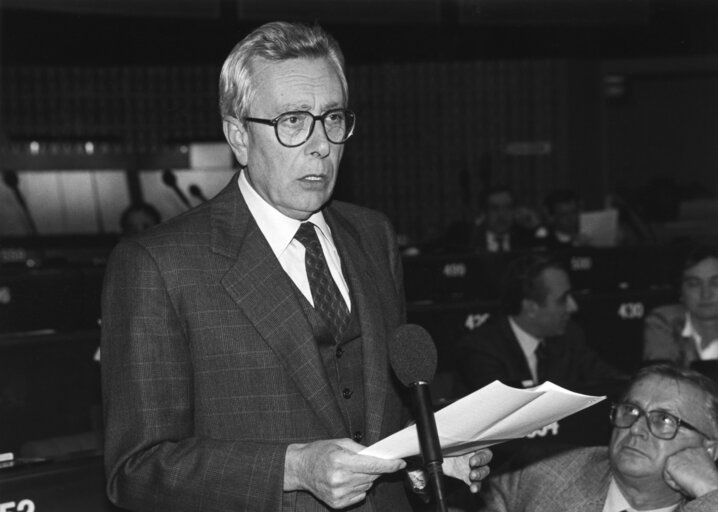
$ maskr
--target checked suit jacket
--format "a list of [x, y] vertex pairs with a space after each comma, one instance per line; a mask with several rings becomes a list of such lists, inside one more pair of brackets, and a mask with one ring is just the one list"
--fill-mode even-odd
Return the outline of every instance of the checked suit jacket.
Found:
[[[606, 498], [611, 478], [608, 450], [605, 446], [575, 449], [539, 460], [530, 460], [535, 454], [519, 456], [503, 471], [489, 477], [482, 487], [477, 512], [602, 512]], [[714, 491], [697, 499], [685, 502], [680, 505], [676, 512], [715, 512], [718, 508], [718, 491]]]
[[[292, 285], [251, 215], [238, 188], [236, 177], [210, 201], [117, 246], [108, 261], [102, 299], [102, 376], [105, 423], [105, 458], [108, 497], [122, 508], [141, 511], [180, 511], [327, 510], [326, 506], [307, 492], [282, 492], [285, 452], [289, 444], [350, 436], [329, 382], [307, 317]], [[393, 229], [382, 214], [335, 200], [323, 210], [332, 232], [361, 326], [365, 401], [365, 444], [371, 444], [399, 429], [406, 418], [397, 383], [388, 364], [387, 343], [395, 328], [405, 321], [402, 269]], [[358, 510], [409, 510], [401, 473], [381, 477]]]

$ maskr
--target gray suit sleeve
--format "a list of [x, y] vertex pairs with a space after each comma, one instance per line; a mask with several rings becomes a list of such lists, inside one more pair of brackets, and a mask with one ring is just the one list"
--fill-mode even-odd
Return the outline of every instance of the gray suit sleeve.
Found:
[[285, 444], [250, 443], [194, 436], [192, 361], [182, 319], [175, 309], [158, 266], [148, 252], [137, 243], [121, 243], [108, 262], [102, 301], [102, 379], [105, 414], [105, 455], [108, 497], [119, 506], [138, 511], [257, 510], [275, 511], [281, 508]]

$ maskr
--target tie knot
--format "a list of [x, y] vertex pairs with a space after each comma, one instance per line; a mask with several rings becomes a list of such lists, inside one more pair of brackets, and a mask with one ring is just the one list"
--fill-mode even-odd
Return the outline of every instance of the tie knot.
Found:
[[546, 348], [545, 343], [542, 339], [538, 344], [535, 349], [535, 354], [539, 357], [547, 356], [546, 355]]
[[313, 223], [309, 222], [302, 222], [294, 237], [297, 240], [306, 248], [311, 244], [319, 242]]

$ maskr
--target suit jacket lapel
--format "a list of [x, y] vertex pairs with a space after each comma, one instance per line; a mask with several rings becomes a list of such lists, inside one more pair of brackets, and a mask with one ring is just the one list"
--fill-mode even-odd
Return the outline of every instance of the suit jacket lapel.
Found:
[[610, 471], [607, 450], [602, 447], [596, 449], [596, 453], [592, 454], [592, 458], [600, 455], [600, 460], [595, 461], [595, 459], [583, 467], [578, 478], [573, 486], [566, 490], [567, 493], [573, 493], [573, 496], [566, 496], [566, 502], [573, 504], [572, 510], [582, 510], [588, 512], [599, 512], [603, 509], [610, 481]]
[[217, 198], [212, 211], [212, 249], [234, 261], [222, 280], [222, 284], [280, 360], [302, 394], [325, 424], [330, 437], [342, 437], [346, 435], [341, 413], [327, 378], [312, 331], [288, 277], [273, 254], [269, 245], [254, 221], [237, 187], [236, 180], [232, 180], [229, 186]]
[[536, 512], [572, 512], [576, 511], [587, 512], [602, 512], [610, 481], [610, 472], [607, 447], [591, 447], [571, 451], [573, 460], [563, 460], [564, 467], [557, 467], [555, 461], [548, 461], [546, 466], [541, 462], [537, 463], [535, 470], [544, 472], [548, 471], [560, 473], [551, 483], [542, 478], [531, 483], [540, 487], [530, 488], [534, 498], [534, 505], [527, 508]]
[[366, 444], [370, 445], [380, 439], [390, 370], [388, 363], [385, 326], [378, 297], [379, 293], [373, 271], [365, 254], [365, 249], [360, 245], [358, 233], [348, 222], [330, 207], [323, 212], [332, 231], [332, 235], [340, 255], [344, 274], [352, 294], [353, 307], [358, 316], [361, 326], [364, 379]]

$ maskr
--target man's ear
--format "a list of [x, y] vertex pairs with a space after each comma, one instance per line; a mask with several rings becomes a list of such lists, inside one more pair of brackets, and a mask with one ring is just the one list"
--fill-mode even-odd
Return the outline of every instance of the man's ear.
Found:
[[715, 440], [705, 439], [703, 445], [710, 456], [714, 461], [718, 460], [718, 441]]
[[241, 167], [245, 167], [248, 162], [248, 139], [249, 135], [246, 126], [237, 119], [230, 116], [225, 116], [222, 124], [225, 137]]
[[521, 304], [521, 312], [530, 318], [536, 317], [535, 316], [539, 306], [534, 300], [523, 298]]

